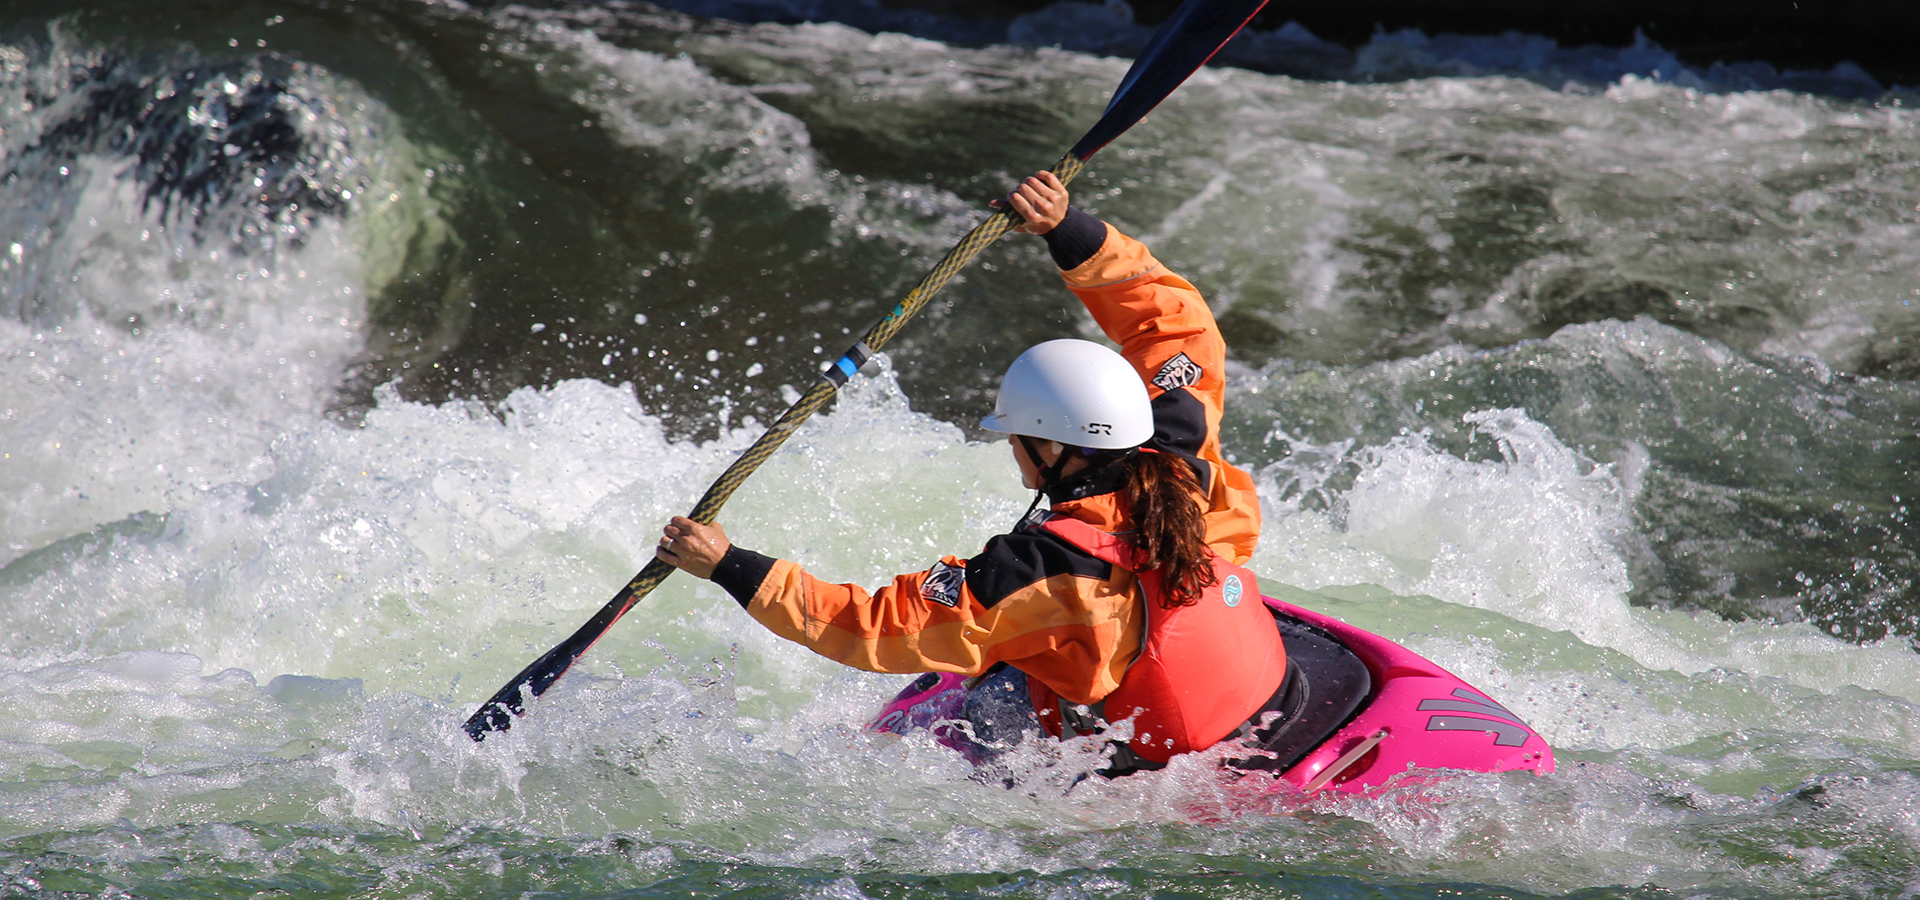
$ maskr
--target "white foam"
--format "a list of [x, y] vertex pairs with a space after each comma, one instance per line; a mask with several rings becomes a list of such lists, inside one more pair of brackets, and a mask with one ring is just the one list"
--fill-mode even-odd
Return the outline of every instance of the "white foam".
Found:
[[[751, 437], [747, 429], [706, 447], [672, 443], [626, 390], [580, 380], [510, 397], [499, 418], [472, 405], [424, 406], [385, 395], [360, 429], [314, 419], [279, 434], [251, 486], [236, 480], [184, 492], [157, 534], [151, 527], [104, 539], [111, 557], [78, 557], [14, 599], [30, 638], [47, 647], [103, 654], [163, 648], [270, 677], [283, 673], [366, 678], [372, 690], [446, 691], [452, 676], [510, 670], [568, 630], [637, 567], [654, 528], [685, 507]], [[1483, 609], [1624, 653], [1650, 669], [1697, 673], [1714, 667], [1784, 678], [1830, 691], [1848, 683], [1907, 695], [1915, 664], [1895, 648], [1859, 648], [1798, 625], [1740, 625], [1630, 608], [1618, 534], [1627, 524], [1624, 492], [1610, 471], [1582, 459], [1516, 410], [1478, 414], [1471, 421], [1501, 444], [1502, 459], [1470, 462], [1445, 454], [1413, 435], [1364, 451], [1361, 477], [1340, 499], [1346, 519], [1272, 503], [1257, 567], [1268, 578], [1309, 588], [1363, 582]], [[736, 497], [724, 519], [742, 545], [798, 559], [841, 579], [866, 583], [929, 564], [942, 553], [969, 554], [1016, 515], [1024, 497], [1006, 474], [1003, 446], [965, 444], [953, 428], [911, 412], [888, 379], [853, 389], [836, 412], [813, 423]], [[649, 636], [667, 647], [702, 645], [717, 591], [680, 579], [648, 604], [676, 626]], [[788, 676], [806, 658], [736, 622], [734, 639], [774, 656], [763, 667]], [[622, 629], [599, 660], [638, 650], [639, 633]], [[797, 687], [832, 670], [806, 666]], [[1283, 496], [1269, 470], [1266, 496]]]
[[[180, 492], [260, 477], [260, 455], [287, 419], [313, 415], [322, 408], [347, 361], [360, 345], [361, 303], [348, 290], [356, 280], [351, 251], [323, 228], [304, 252], [271, 262], [249, 257], [214, 264], [217, 277], [187, 283], [160, 281], [162, 297], [177, 290], [218, 309], [205, 328], [160, 323], [131, 334], [124, 324], [83, 311], [52, 325], [0, 320], [0, 379], [16, 387], [0, 404], [7, 456], [0, 473], [0, 560], [136, 511], [167, 509]], [[240, 277], [269, 273], [247, 285]]]
[[[1231, 825], [1190, 832], [1206, 851], [1328, 859], [1324, 836], [1273, 801], [1236, 796], [1198, 758], [1148, 776], [1063, 790], [1086, 747], [1038, 745], [1015, 760], [1020, 791], [972, 781], [965, 762], [927, 739], [862, 735], [856, 728], [900, 679], [849, 672], [765, 633], [714, 587], [679, 576], [654, 593], [511, 731], [475, 746], [457, 727], [476, 700], [579, 622], [639, 565], [660, 521], [683, 508], [752, 436], [743, 430], [708, 444], [671, 441], [625, 388], [578, 380], [514, 394], [498, 414], [469, 404], [423, 405], [384, 392], [361, 428], [297, 421], [272, 444], [269, 478], [182, 494], [163, 527], [111, 539], [108, 552], [74, 559], [4, 589], [13, 621], [31, 623], [0, 670], [0, 702], [35, 712], [0, 725], [5, 770], [56, 779], [0, 802], [0, 832], [194, 820], [326, 822], [410, 832], [489, 825], [537, 835], [632, 833], [776, 867], [861, 863], [890, 871], [1073, 870], [1169, 853], [1142, 836], [1194, 819]], [[1314, 604], [1409, 644], [1493, 692], [1563, 749], [1563, 774], [1550, 779], [1470, 779], [1409, 800], [1327, 801], [1323, 810], [1374, 829], [1380, 857], [1495, 881], [1571, 888], [1638, 872], [1630, 846], [1655, 855], [1663, 885], [1686, 882], [1680, 851], [1644, 843], [1659, 828], [1697, 827], [1646, 803], [1661, 790], [1691, 791], [1714, 808], [1703, 828], [1765, 808], [1764, 787], [1791, 788], [1808, 760], [1834, 754], [1867, 785], [1906, 790], [1857, 759], [1863, 748], [1897, 756], [1920, 729], [1920, 707], [1845, 683], [1912, 681], [1912, 660], [1794, 630], [1626, 609], [1605, 537], [1623, 503], [1620, 485], [1518, 413], [1488, 412], [1474, 421], [1504, 444], [1499, 459], [1463, 461], [1410, 437], [1367, 452], [1372, 467], [1345, 496], [1356, 532], [1296, 509], [1270, 509], [1259, 572], [1298, 585], [1303, 571], [1363, 574], [1386, 589], [1328, 589]], [[1017, 516], [1025, 501], [1002, 444], [967, 444], [955, 428], [911, 411], [882, 363], [882, 377], [855, 379], [833, 411], [814, 420], [732, 502], [721, 519], [744, 546], [801, 560], [822, 575], [869, 584], [947, 552], [966, 553]], [[1633, 635], [1680, 647], [1704, 669], [1637, 663]], [[1844, 807], [1863, 821], [1901, 821], [1865, 787]], [[1754, 720], [1792, 737], [1784, 748], [1745, 734]]]
[[[165, 204], [148, 202], [133, 160], [92, 154], [35, 164], [44, 177], [9, 181], [7, 221], [24, 227], [18, 251], [0, 257], [0, 289], [19, 302], [18, 317], [0, 318], [0, 380], [11, 387], [0, 408], [0, 564], [64, 537], [141, 512], [165, 512], [193, 493], [236, 482], [249, 485], [270, 473], [266, 447], [288, 426], [320, 415], [352, 357], [364, 349], [368, 296], [396, 276], [409, 242], [438, 247], [446, 232], [426, 194], [421, 153], [391, 132], [385, 108], [316, 67], [305, 67], [289, 79], [289, 93], [329, 98], [319, 106], [345, 118], [293, 117], [322, 158], [350, 144], [358, 161], [331, 163], [327, 175], [363, 194], [345, 217], [321, 216], [303, 225], [265, 223], [262, 233], [243, 242], [195, 224], [195, 209], [167, 217]], [[56, 53], [30, 70], [62, 65], [69, 57]], [[208, 208], [207, 221], [222, 221], [236, 211]], [[182, 209], [202, 201], [180, 197]]]
[[[1596, 464], [1561, 444], [1551, 431], [1518, 410], [1490, 410], [1467, 415], [1467, 423], [1499, 443], [1501, 460], [1469, 461], [1437, 449], [1417, 433], [1355, 452], [1350, 440], [1324, 447], [1294, 441], [1294, 454], [1259, 473], [1267, 523], [1255, 565], [1265, 577], [1311, 589], [1354, 584], [1379, 585], [1394, 593], [1429, 595], [1451, 603], [1489, 610], [1544, 629], [1570, 632], [1586, 644], [1618, 651], [1646, 668], [1698, 675], [1718, 668], [1779, 679], [1828, 692], [1850, 685], [1920, 701], [1920, 659], [1894, 640], [1863, 647], [1835, 639], [1807, 623], [1729, 623], [1714, 617], [1631, 607], [1623, 538], [1633, 527], [1628, 511], [1631, 496], [1610, 467]], [[1300, 498], [1319, 491], [1341, 466], [1357, 462], [1360, 472], [1351, 490], [1333, 497], [1333, 510], [1302, 504]]]

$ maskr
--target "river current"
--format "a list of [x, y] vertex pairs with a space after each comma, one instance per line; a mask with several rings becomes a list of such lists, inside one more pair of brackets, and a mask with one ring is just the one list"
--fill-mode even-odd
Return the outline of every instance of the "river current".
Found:
[[[860, 726], [903, 679], [844, 670], [767, 635], [714, 587], [678, 576], [646, 599], [510, 732], [474, 745], [458, 727], [479, 701], [589, 615], [643, 563], [652, 540], [860, 330], [886, 311], [1015, 178], [1052, 163], [1097, 116], [1143, 34], [1120, 6], [1059, 5], [1000, 29], [865, 6], [468, 5], [450, 0], [134, 2], [13, 3], [0, 24], [0, 868], [5, 897], [1911, 897], [1920, 894], [1920, 483], [1920, 110], [1857, 70], [1687, 69], [1657, 47], [1561, 49], [1539, 39], [1382, 35], [1356, 54], [1292, 28], [1248, 37], [1092, 162], [1075, 201], [1142, 240], [1210, 297], [1232, 350], [1226, 450], [1260, 480], [1266, 525], [1254, 568], [1266, 590], [1403, 642], [1492, 693], [1553, 743], [1560, 771], [1410, 782], [1379, 797], [1283, 802], [1224, 786], [1206, 761], [1066, 789], [1092, 747], [1035, 748], [1013, 760], [1010, 789], [924, 738], [865, 735]], [[1091, 334], [1036, 240], [1016, 236], [989, 250], [742, 490], [721, 517], [740, 544], [868, 585], [1003, 531], [1026, 505], [1005, 448], [974, 428], [1008, 359], [1043, 338]]]

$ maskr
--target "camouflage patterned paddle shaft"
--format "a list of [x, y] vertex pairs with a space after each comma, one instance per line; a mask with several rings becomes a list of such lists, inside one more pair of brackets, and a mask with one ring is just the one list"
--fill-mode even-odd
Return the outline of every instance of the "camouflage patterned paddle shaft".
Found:
[[[878, 322], [789, 408], [708, 488], [687, 517], [711, 525], [727, 500], [808, 418], [827, 404], [845, 380], [872, 353], [881, 350], [920, 309], [981, 252], [1021, 222], [1021, 216], [1010, 208], [997, 212], [968, 233], [887, 316]], [[667, 578], [676, 568], [655, 558], [649, 563], [581, 629], [518, 674], [469, 718], [463, 727], [474, 741], [483, 741], [487, 732], [510, 729], [513, 715], [524, 713], [523, 695], [541, 696], [617, 620]], [[1065, 185], [1084, 168], [1085, 160], [1069, 152], [1051, 170]]]

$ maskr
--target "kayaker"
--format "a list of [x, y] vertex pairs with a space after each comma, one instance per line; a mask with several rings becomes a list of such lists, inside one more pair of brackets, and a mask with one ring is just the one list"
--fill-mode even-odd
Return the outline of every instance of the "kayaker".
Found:
[[1006, 435], [1023, 484], [1051, 503], [969, 558], [948, 557], [872, 591], [818, 579], [796, 564], [733, 546], [722, 529], [675, 516], [655, 551], [659, 559], [721, 586], [770, 631], [844, 664], [882, 673], [954, 672], [976, 676], [966, 711], [982, 743], [1004, 746], [1037, 727], [1055, 735], [1088, 733], [1131, 722], [1131, 739], [1117, 742], [1106, 775], [1124, 774], [1250, 731], [1280, 708], [1287, 671], [1285, 648], [1246, 563], [1259, 537], [1260, 514], [1251, 477], [1225, 460], [1218, 440], [1224, 395], [1225, 343], [1199, 291], [1159, 263], [1144, 245], [1072, 205], [1058, 178], [1043, 171], [1027, 179], [1005, 200], [1026, 222], [1015, 230], [1042, 236], [1068, 287], [1121, 352], [1084, 340], [1055, 340], [1032, 347], [1010, 365], [984, 428]]

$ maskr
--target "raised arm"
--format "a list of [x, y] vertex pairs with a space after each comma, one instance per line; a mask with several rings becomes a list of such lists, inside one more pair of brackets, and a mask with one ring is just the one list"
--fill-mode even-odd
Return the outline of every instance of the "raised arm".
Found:
[[1251, 477], [1226, 461], [1218, 439], [1225, 398], [1225, 344], [1209, 308], [1195, 286], [1165, 268], [1144, 245], [1084, 212], [1074, 208], [1045, 236], [1065, 282], [1147, 385], [1154, 407], [1156, 435], [1147, 447], [1181, 456], [1193, 464], [1208, 492], [1208, 543], [1219, 553], [1241, 564], [1251, 558], [1259, 534], [1260, 512]]

